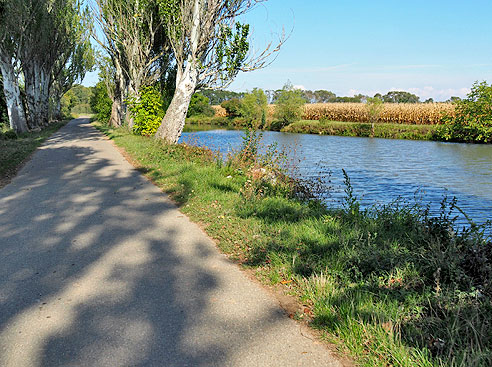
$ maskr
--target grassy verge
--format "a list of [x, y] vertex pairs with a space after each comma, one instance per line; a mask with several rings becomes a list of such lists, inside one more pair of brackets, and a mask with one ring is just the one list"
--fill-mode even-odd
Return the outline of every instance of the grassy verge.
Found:
[[50, 136], [56, 131], [67, 123], [68, 119], [64, 121], [53, 123], [46, 128], [38, 132], [30, 132], [17, 135], [10, 132], [0, 135], [0, 187], [5, 186], [16, 173], [29, 156], [34, 152], [36, 148], [40, 145]]
[[317, 201], [307, 198], [304, 186], [284, 176], [278, 168], [279, 156], [273, 151], [262, 157], [256, 155], [256, 137], [252, 133], [244, 150], [224, 163], [210, 151], [184, 145], [169, 146], [149, 138], [131, 135], [125, 130], [96, 125], [131, 157], [145, 174], [172, 197], [189, 217], [202, 225], [204, 229], [232, 259], [253, 270], [259, 279], [269, 284], [278, 284], [288, 293], [296, 296], [303, 306], [293, 317], [306, 320], [330, 341], [337, 343], [342, 351], [354, 356], [362, 366], [492, 366], [492, 243], [476, 228], [456, 232], [452, 230], [453, 219], [449, 212], [455, 204], [443, 201], [441, 217], [431, 219], [425, 209], [400, 203], [364, 211], [360, 210], [347, 177], [347, 198], [344, 208], [329, 210]]
[[404, 139], [419, 140], [431, 140], [436, 129], [436, 125], [420, 125], [380, 123], [376, 123], [374, 127], [374, 134], [372, 134], [372, 127], [370, 123], [363, 123], [343, 122], [323, 120], [319, 121], [307, 120], [303, 120], [287, 126], [281, 130], [285, 132], [304, 133], [326, 135], [353, 136], [360, 137], [368, 137], [372, 136], [378, 138]]

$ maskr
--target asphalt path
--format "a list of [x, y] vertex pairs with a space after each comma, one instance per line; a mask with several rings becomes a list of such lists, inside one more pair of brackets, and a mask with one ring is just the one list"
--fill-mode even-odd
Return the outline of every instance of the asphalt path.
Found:
[[303, 332], [299, 324], [288, 318], [275, 299], [222, 255], [211, 240], [172, 204], [169, 198], [131, 166], [111, 143], [90, 125], [88, 119], [76, 119], [57, 132], [38, 150], [10, 184], [0, 190], [0, 367], [73, 366], [340, 366], [326, 347]]

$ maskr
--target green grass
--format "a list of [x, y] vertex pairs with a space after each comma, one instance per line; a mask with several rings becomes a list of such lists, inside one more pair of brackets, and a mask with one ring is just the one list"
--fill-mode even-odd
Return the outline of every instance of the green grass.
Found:
[[365, 123], [343, 122], [324, 120], [319, 121], [307, 120], [303, 120], [289, 125], [281, 130], [285, 132], [304, 133], [326, 135], [355, 136], [358, 137], [369, 137], [399, 139], [422, 140], [431, 140], [434, 132], [437, 126], [429, 125], [393, 124], [387, 123], [376, 123], [374, 127], [374, 134], [372, 134], [372, 128], [370, 123]]
[[285, 292], [295, 295], [305, 308], [296, 318], [309, 320], [312, 327], [319, 329], [326, 339], [337, 344], [341, 351], [354, 357], [361, 366], [492, 366], [492, 244], [477, 230], [467, 230], [456, 233], [450, 230], [453, 220], [447, 211], [455, 204], [443, 202], [441, 218], [430, 218], [424, 209], [402, 203], [361, 211], [351, 195], [350, 184], [347, 179], [347, 201], [345, 207], [330, 211], [317, 201], [300, 198], [301, 189], [295, 182], [277, 173], [275, 159], [270, 158], [262, 165], [268, 170], [262, 171], [238, 156], [225, 163], [217, 159], [211, 151], [183, 145], [170, 146], [156, 140], [129, 134], [125, 129], [113, 129], [97, 124], [99, 129], [110, 137], [132, 157], [137, 167], [173, 198], [185, 214], [202, 226], [224, 252], [243, 266], [252, 269], [261, 281], [283, 287]]
[[52, 123], [46, 128], [39, 132], [31, 132], [20, 134], [14, 139], [7, 139], [0, 134], [0, 187], [8, 181], [17, 171], [23, 163], [35, 150], [41, 144], [56, 131], [67, 123], [68, 120], [60, 122]]

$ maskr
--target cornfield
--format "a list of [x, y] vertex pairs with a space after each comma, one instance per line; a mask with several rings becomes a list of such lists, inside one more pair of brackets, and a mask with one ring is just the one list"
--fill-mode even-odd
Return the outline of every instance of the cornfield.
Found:
[[[444, 103], [412, 104], [403, 104], [385, 103], [376, 122], [405, 124], [432, 125], [439, 123], [444, 114], [453, 116], [455, 112], [454, 104]], [[315, 120], [326, 119], [335, 121], [356, 122], [369, 122], [370, 120], [368, 109], [366, 104], [361, 103], [326, 103], [322, 104], [305, 104], [304, 109], [303, 120]], [[226, 117], [226, 110], [219, 106], [213, 106], [217, 116]], [[268, 117], [273, 117], [275, 105], [268, 105]]]

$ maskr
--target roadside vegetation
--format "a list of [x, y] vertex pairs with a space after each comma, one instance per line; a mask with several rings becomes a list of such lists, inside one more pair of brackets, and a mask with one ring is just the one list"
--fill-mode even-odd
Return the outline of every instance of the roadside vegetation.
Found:
[[23, 133], [19, 133], [19, 134], [12, 130], [8, 130], [0, 131], [0, 187], [5, 186], [16, 173], [22, 165], [30, 156], [35, 150], [39, 146], [50, 136], [56, 131], [67, 123], [68, 119], [62, 121], [52, 123], [42, 130]]
[[186, 145], [177, 145], [133, 134], [125, 128], [112, 128], [99, 124], [95, 125], [127, 152], [136, 166], [174, 199], [184, 213], [202, 226], [224, 252], [267, 284], [274, 285], [297, 297], [301, 307], [292, 316], [320, 330], [326, 339], [339, 345], [341, 351], [350, 353], [363, 366], [490, 366], [492, 362], [492, 245], [483, 228], [475, 225], [460, 229], [454, 226], [455, 200], [443, 198], [440, 216], [431, 217], [427, 208], [397, 201], [390, 205], [362, 210], [353, 194], [350, 179], [346, 175], [346, 199], [342, 208], [327, 208], [313, 195], [315, 186], [285, 176], [285, 156], [272, 145], [263, 155], [258, 153], [261, 136], [253, 130], [247, 130], [241, 150], [226, 157], [221, 157], [209, 150]]

